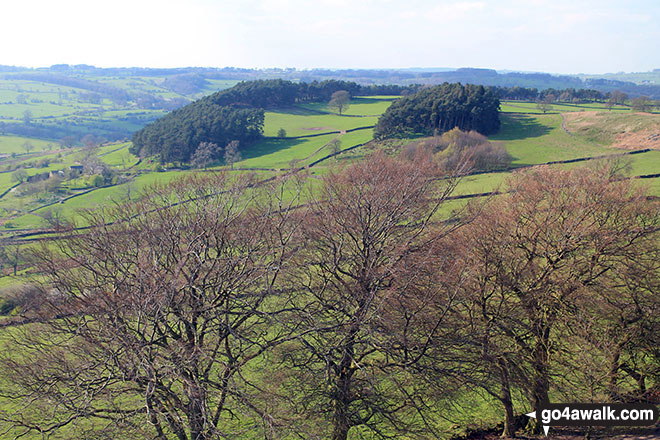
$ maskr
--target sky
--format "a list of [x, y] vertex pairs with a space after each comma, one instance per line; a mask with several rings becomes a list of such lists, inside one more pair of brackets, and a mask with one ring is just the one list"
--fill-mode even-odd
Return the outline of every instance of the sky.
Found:
[[188, 66], [266, 68], [359, 68], [470, 67], [558, 73], [595, 73], [648, 71], [660, 67], [660, 0], [287, 0], [1, 0], [0, 11], [4, 17], [0, 32], [0, 64], [42, 68], [54, 64], [89, 64], [101, 67], [184, 67]]

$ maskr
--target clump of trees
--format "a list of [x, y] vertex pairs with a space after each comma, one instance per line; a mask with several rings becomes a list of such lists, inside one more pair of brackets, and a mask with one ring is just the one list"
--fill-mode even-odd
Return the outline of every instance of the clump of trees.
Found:
[[401, 98], [393, 103], [379, 119], [374, 132], [375, 138], [384, 138], [417, 134], [436, 135], [457, 127], [462, 130], [475, 130], [484, 134], [491, 134], [497, 132], [500, 126], [499, 115], [500, 102], [494, 90], [482, 86], [454, 84], [445, 83], [441, 85], [424, 89], [413, 95]]
[[[438, 437], [436, 418], [448, 400], [486, 394], [500, 404], [505, 416], [504, 435], [516, 432], [516, 416], [530, 411], [553, 395], [569, 401], [651, 401], [660, 389], [660, 301], [656, 294], [660, 285], [660, 207], [637, 186], [607, 166], [566, 170], [538, 168], [514, 174], [499, 197], [475, 204], [448, 221], [439, 215], [463, 168], [449, 174], [428, 149], [421, 148], [402, 158], [376, 154], [364, 161], [332, 170], [302, 198], [305, 180], [297, 177], [257, 184], [250, 176], [196, 175], [167, 186], [153, 186], [147, 196], [118, 207], [87, 213], [85, 233], [60, 224], [62, 239], [44, 246], [34, 254], [45, 278], [30, 328], [10, 332], [19, 344], [1, 361], [13, 384], [1, 393], [26, 401], [19, 414], [4, 410], [0, 420], [20, 433], [51, 432], [65, 426], [82, 432], [91, 426], [97, 436], [208, 439], [236, 435], [273, 438], [283, 433], [300, 437], [344, 440], [358, 434], [382, 439], [397, 436]], [[479, 135], [454, 131], [444, 139], [457, 145], [478, 144]]]
[[237, 106], [220, 106], [205, 98], [201, 100], [177, 110], [150, 124], [134, 134], [131, 153], [142, 156], [158, 155], [162, 163], [173, 162], [188, 162], [201, 143], [205, 142], [220, 145], [225, 145], [233, 140], [238, 140], [243, 145], [249, 145], [262, 138], [264, 118], [264, 109], [250, 108], [241, 108]]
[[655, 107], [656, 103], [647, 96], [641, 96], [632, 100], [631, 105], [631, 110], [639, 112], [651, 112], [654, 107]]
[[[659, 250], [657, 243], [660, 216], [657, 204], [647, 204], [643, 191], [605, 169], [580, 169], [565, 171], [547, 168], [516, 174], [507, 185], [510, 193], [489, 203], [487, 215], [479, 215], [455, 237], [463, 248], [456, 254], [466, 259], [463, 266], [469, 273], [461, 287], [466, 301], [462, 305], [471, 341], [464, 346], [464, 361], [475, 368], [465, 378], [501, 401], [506, 415], [505, 432], [508, 436], [514, 432], [514, 412], [513, 396], [515, 392], [530, 402], [530, 408], [538, 408], [542, 403], [549, 402], [550, 389], [568, 398], [607, 401], [615, 392], [619, 400], [622, 396], [620, 385], [638, 372], [648, 380], [658, 372], [641, 365], [632, 368], [632, 376], [619, 368], [620, 358], [603, 343], [605, 336], [598, 327], [634, 325], [601, 310], [614, 308], [613, 298], [618, 297], [626, 315], [632, 309], [645, 316], [643, 325], [658, 329], [656, 319], [646, 319], [646, 314], [658, 307], [660, 302], [640, 286], [648, 281], [639, 271], [636, 275], [626, 269], [632, 265], [642, 272], [650, 256]], [[583, 364], [588, 358], [590, 366], [600, 363], [590, 380], [575, 380], [575, 372], [584, 370]], [[639, 399], [645, 399], [644, 393], [628, 388]], [[648, 343], [649, 336], [638, 335]]]
[[506, 168], [511, 165], [512, 158], [501, 143], [490, 142], [486, 137], [475, 131], [466, 132], [455, 128], [438, 136], [418, 140], [406, 145], [402, 148], [403, 157], [414, 158], [419, 151], [426, 151], [436, 156], [440, 166], [447, 170], [457, 169], [466, 162], [470, 163], [473, 170], [481, 171]]
[[191, 158], [191, 165], [198, 168], [205, 168], [221, 155], [222, 150], [217, 144], [209, 142], [201, 142], [197, 148]]
[[593, 89], [578, 89], [572, 88], [560, 89], [550, 88], [539, 90], [536, 88], [529, 88], [517, 86], [508, 87], [497, 86], [493, 87], [500, 99], [532, 101], [540, 101], [544, 99], [549, 95], [553, 95], [558, 101], [565, 102], [580, 103], [596, 101], [604, 101], [610, 96], [614, 95], [617, 91], [610, 93], [606, 93]]

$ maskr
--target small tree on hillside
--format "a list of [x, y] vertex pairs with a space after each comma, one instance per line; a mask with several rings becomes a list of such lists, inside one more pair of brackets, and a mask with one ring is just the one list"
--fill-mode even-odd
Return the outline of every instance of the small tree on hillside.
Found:
[[628, 99], [628, 95], [624, 92], [619, 90], [615, 90], [610, 93], [611, 100], [612, 99], [613, 99], [615, 103], [620, 105], [624, 105], [626, 100]]
[[31, 110], [25, 110], [23, 113], [23, 122], [26, 124], [30, 124], [32, 121], [33, 115]]
[[336, 109], [340, 115], [349, 107], [350, 103], [350, 96], [349, 92], [344, 90], [340, 90], [333, 93], [330, 100], [329, 105], [328, 105], [330, 109]]
[[73, 136], [67, 135], [69, 136], [64, 136], [60, 141], [61, 146], [66, 148], [70, 148], [74, 146], [76, 142], [76, 140]]
[[86, 134], [81, 140], [85, 148], [91, 148], [89, 149], [96, 147], [98, 144], [95, 138], [92, 134]]
[[328, 142], [327, 146], [329, 147], [331, 154], [335, 155], [335, 158], [341, 151], [341, 141], [339, 138], [335, 138]]
[[33, 149], [34, 151], [34, 146], [30, 141], [26, 141], [22, 144], [22, 148], [26, 151], [26, 154], [29, 154]]
[[542, 111], [545, 114], [547, 111], [552, 110], [552, 105], [551, 105], [554, 100], [554, 96], [550, 94], [537, 101], [537, 109]]
[[229, 142], [225, 148], [224, 158], [225, 164], [230, 166], [233, 170], [234, 163], [235, 163], [241, 160], [241, 154], [238, 149], [239, 145], [239, 141], [236, 140]]
[[19, 168], [11, 174], [11, 179], [13, 182], [22, 183], [27, 181], [29, 176], [26, 170], [22, 168]]

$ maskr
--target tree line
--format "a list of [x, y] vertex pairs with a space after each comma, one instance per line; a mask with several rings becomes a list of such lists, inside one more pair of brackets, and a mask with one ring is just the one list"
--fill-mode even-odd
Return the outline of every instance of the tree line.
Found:
[[653, 401], [660, 390], [660, 301], [656, 293], [660, 287], [659, 205], [630, 180], [622, 179], [612, 166], [565, 170], [542, 167], [514, 174], [504, 195], [466, 208], [446, 221], [440, 214], [467, 164], [448, 172], [422, 150], [411, 157], [376, 154], [367, 160], [330, 171], [312, 190], [297, 176], [256, 185], [252, 176], [195, 175], [166, 186], [154, 187], [141, 199], [86, 214], [84, 233], [61, 224], [61, 239], [39, 248], [33, 257], [45, 282], [24, 292], [25, 309], [34, 324], [11, 330], [17, 345], [4, 350], [2, 394], [18, 403], [0, 413], [3, 427], [17, 434], [72, 429], [77, 435], [192, 440], [239, 436], [250, 438], [396, 438], [438, 437], [442, 430], [438, 421], [458, 411], [457, 402], [482, 399], [501, 408], [506, 437], [520, 429], [518, 416], [553, 398], [571, 401]]
[[536, 88], [529, 88], [516, 86], [510, 87], [505, 87], [500, 86], [493, 87], [500, 99], [533, 101], [542, 100], [549, 96], [553, 96], [552, 101], [556, 100], [564, 102], [582, 102], [605, 101], [610, 98], [611, 93], [607, 92], [603, 92], [593, 89], [581, 89], [569, 88], [563, 89], [549, 88], [540, 90]]
[[374, 132], [374, 138], [384, 138], [396, 136], [408, 136], [416, 134], [434, 135], [442, 133], [457, 127], [462, 130], [474, 130], [485, 135], [497, 132], [500, 126], [499, 115], [500, 102], [495, 91], [491, 88], [469, 84], [465, 85], [458, 83], [446, 83], [441, 85], [422, 89], [415, 94], [401, 98], [394, 102], [379, 119]]

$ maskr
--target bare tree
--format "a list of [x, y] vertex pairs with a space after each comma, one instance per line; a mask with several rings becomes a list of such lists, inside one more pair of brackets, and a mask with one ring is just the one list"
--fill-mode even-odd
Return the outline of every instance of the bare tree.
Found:
[[13, 275], [16, 276], [19, 266], [24, 259], [24, 253], [20, 245], [11, 245], [5, 246], [4, 257], [4, 261], [9, 264], [13, 271]]
[[624, 92], [620, 90], [615, 90], [610, 93], [611, 100], [612, 99], [613, 99], [615, 103], [621, 105], [625, 105], [625, 101], [628, 99], [628, 95]]
[[344, 90], [340, 90], [333, 93], [329, 102], [328, 107], [331, 109], [336, 109], [340, 115], [350, 106], [350, 96], [349, 92]]
[[230, 166], [233, 169], [235, 163], [241, 160], [241, 154], [238, 149], [239, 145], [239, 141], [235, 140], [228, 143], [225, 148], [224, 156], [225, 164]]
[[562, 341], [576, 304], [600, 280], [615, 270], [619, 261], [641, 252], [641, 247], [655, 232], [657, 225], [650, 221], [649, 207], [642, 192], [634, 188], [630, 181], [620, 179], [608, 169], [560, 171], [547, 168], [541, 168], [516, 176], [510, 184], [511, 193], [491, 203], [487, 211], [464, 230], [465, 237], [455, 239], [464, 244], [467, 264], [472, 273], [465, 291], [471, 305], [465, 315], [470, 317], [477, 347], [472, 352], [477, 355], [484, 373], [500, 379], [499, 393], [486, 384], [483, 388], [503, 402], [507, 416], [505, 432], [511, 433], [513, 408], [510, 392], [513, 385], [519, 386], [534, 409], [547, 402], [553, 379], [552, 372], [560, 350], [572, 350], [570, 344]]
[[83, 136], [81, 140], [81, 142], [85, 148], [92, 149], [98, 146], [99, 144], [93, 134], [88, 134], [84, 136]]
[[395, 346], [386, 328], [406, 320], [402, 316], [394, 322], [394, 303], [404, 304], [403, 296], [415, 277], [432, 259], [429, 247], [443, 235], [431, 229], [432, 219], [455, 182], [450, 179], [437, 184], [438, 169], [427, 155], [412, 163], [378, 155], [324, 177], [322, 188], [315, 194], [306, 217], [301, 221], [302, 235], [306, 240], [301, 247], [297, 275], [291, 282], [300, 292], [297, 301], [303, 326], [309, 331], [297, 346], [285, 354], [297, 379], [294, 386], [299, 391], [301, 412], [320, 417], [319, 423], [332, 433], [333, 440], [345, 440], [353, 428], [359, 427], [383, 438], [383, 431], [414, 430], [414, 417], [410, 417], [416, 402], [407, 396], [410, 373], [401, 365], [407, 362], [399, 356], [390, 363], [386, 359]]
[[[66, 426], [85, 438], [85, 426], [114, 437], [200, 440], [231, 436], [239, 430], [250, 437], [276, 421], [268, 412], [268, 400], [245, 371], [257, 371], [269, 349], [292, 338], [292, 330], [277, 324], [285, 316], [288, 293], [278, 287], [277, 279], [290, 260], [290, 241], [296, 231], [289, 219], [290, 208], [266, 195], [278, 193], [276, 187], [248, 191], [246, 181], [228, 185], [223, 176], [193, 176], [170, 187], [151, 187], [150, 196], [133, 203], [87, 214], [90, 227], [84, 234], [70, 228], [61, 239], [35, 253], [48, 282], [41, 287], [48, 306], [42, 309], [42, 322], [15, 334], [17, 343], [12, 354], [3, 359], [5, 370], [12, 378], [12, 386], [1, 392], [25, 404], [1, 411], [0, 419], [21, 434], [35, 432], [47, 435]], [[239, 414], [243, 423], [234, 423]], [[87, 419], [96, 423], [78, 423]]]
[[326, 145], [329, 147], [331, 154], [336, 155], [334, 156], [338, 155], [341, 151], [341, 141], [338, 137], [333, 139]]
[[23, 112], [23, 118], [22, 116], [23, 121], [25, 124], [29, 124], [31, 123], [33, 118], [33, 114], [32, 111], [28, 109]]
[[[589, 394], [603, 401], [647, 401], [652, 397], [654, 383], [657, 391], [660, 376], [660, 299], [657, 294], [660, 289], [660, 250], [657, 234], [650, 236], [633, 251], [617, 262], [616, 268], [601, 278], [588, 295], [581, 297], [576, 310], [576, 316], [570, 323], [574, 343], [583, 349], [569, 359], [575, 365], [589, 365], [589, 369], [575, 368], [568, 369], [573, 380], [569, 385], [575, 389], [575, 382], [590, 385]], [[657, 224], [658, 207], [646, 218]]]
[[555, 98], [552, 94], [548, 94], [550, 95], [547, 95], [541, 99], [537, 100], [537, 106], [536, 104], [537, 109], [541, 111], [545, 114], [548, 111], [552, 110], [552, 103], [554, 102]]
[[631, 107], [633, 111], [640, 112], [651, 112], [654, 105], [653, 101], [647, 96], [641, 96], [632, 100]]

